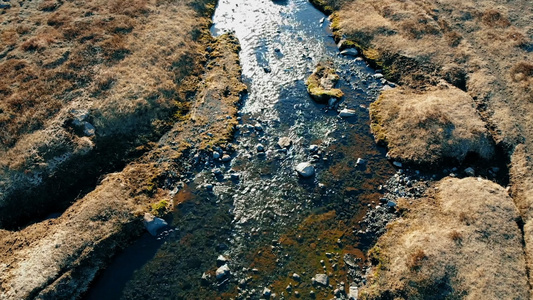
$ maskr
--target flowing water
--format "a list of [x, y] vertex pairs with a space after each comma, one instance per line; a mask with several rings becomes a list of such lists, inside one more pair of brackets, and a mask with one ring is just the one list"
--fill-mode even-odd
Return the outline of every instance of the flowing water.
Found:
[[[235, 151], [230, 162], [200, 165], [183, 186], [176, 187], [175, 201], [180, 203], [171, 217], [173, 229], [157, 239], [145, 236], [117, 258], [99, 279], [88, 294], [87, 299], [218, 299], [239, 298], [259, 299], [267, 286], [278, 298], [309, 297], [312, 290], [316, 299], [331, 299], [336, 287], [346, 290], [355, 279], [347, 265], [357, 269], [350, 261], [356, 261], [360, 265], [368, 246], [354, 233], [360, 230], [359, 222], [371, 205], [378, 203], [381, 196], [379, 187], [395, 172], [385, 158], [384, 150], [376, 146], [370, 133], [367, 108], [383, 87], [383, 83], [363, 61], [340, 55], [329, 30], [329, 20], [305, 0], [270, 1], [250, 0], [222, 0], [216, 9], [212, 34], [216, 36], [231, 31], [238, 37], [242, 48], [240, 54], [244, 82], [249, 86], [249, 94], [240, 111], [240, 124], [232, 144]], [[343, 119], [337, 116], [337, 110], [313, 102], [306, 92], [305, 81], [319, 61], [330, 61], [341, 76], [339, 86], [346, 95], [340, 106], [354, 109], [357, 116]], [[312, 161], [317, 174], [309, 179], [301, 179], [293, 169], [298, 163]], [[226, 256], [231, 275], [217, 280], [215, 275], [218, 255]], [[314, 286], [310, 278], [319, 273], [328, 274], [330, 287]], [[280, 149], [276, 142], [282, 137], [289, 137], [293, 145], [288, 149]], [[357, 165], [358, 158], [364, 159], [367, 164]], [[292, 278], [294, 272], [300, 276], [299, 280]], [[256, 150], [260, 143], [265, 152]]]

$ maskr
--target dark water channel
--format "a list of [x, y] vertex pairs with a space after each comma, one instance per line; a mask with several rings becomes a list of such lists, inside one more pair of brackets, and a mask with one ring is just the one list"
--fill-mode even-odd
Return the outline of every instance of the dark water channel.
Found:
[[[371, 205], [377, 205], [381, 196], [379, 188], [395, 171], [386, 160], [384, 150], [376, 146], [370, 133], [367, 108], [383, 87], [381, 80], [363, 61], [340, 55], [331, 35], [328, 19], [305, 0], [270, 1], [244, 0], [222, 0], [216, 9], [212, 34], [219, 35], [232, 30], [243, 46], [240, 54], [244, 80], [249, 87], [249, 94], [240, 112], [242, 120], [232, 145], [236, 150], [231, 161], [226, 163], [208, 163], [197, 167], [193, 175], [176, 189], [179, 202], [172, 216], [172, 227], [177, 229], [157, 239], [147, 235], [116, 258], [115, 262], [102, 274], [87, 295], [86, 299], [260, 299], [266, 287], [279, 299], [298, 297], [308, 299], [312, 290], [316, 299], [331, 299], [336, 288], [348, 290], [353, 281], [343, 258], [347, 255], [359, 264], [368, 245], [360, 241], [354, 233], [361, 229], [358, 223]], [[336, 110], [314, 103], [307, 94], [304, 82], [321, 60], [330, 60], [341, 75], [340, 87], [347, 96]], [[299, 178], [294, 171], [296, 164], [312, 161], [317, 174], [310, 179]], [[222, 263], [216, 261], [220, 254], [226, 257], [230, 275], [217, 280], [215, 273]], [[330, 287], [313, 285], [311, 278], [318, 273], [328, 274]], [[356, 116], [344, 119], [337, 116], [337, 110], [344, 107], [356, 110]], [[293, 145], [288, 149], [280, 149], [276, 142], [282, 137], [289, 137]], [[367, 164], [357, 165], [358, 158], [364, 159]], [[264, 147], [264, 152], [258, 153], [258, 143]], [[292, 278], [296, 272], [301, 279]]]

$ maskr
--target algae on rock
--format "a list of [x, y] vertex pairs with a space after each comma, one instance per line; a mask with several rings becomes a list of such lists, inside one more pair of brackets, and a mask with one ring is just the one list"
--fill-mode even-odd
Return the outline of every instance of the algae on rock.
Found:
[[319, 103], [327, 103], [329, 99], [333, 98], [338, 99], [342, 98], [344, 94], [341, 90], [335, 87], [340, 78], [332, 67], [328, 66], [323, 63], [319, 63], [312, 74], [309, 77], [306, 82], [307, 90], [310, 95], [312, 99]]

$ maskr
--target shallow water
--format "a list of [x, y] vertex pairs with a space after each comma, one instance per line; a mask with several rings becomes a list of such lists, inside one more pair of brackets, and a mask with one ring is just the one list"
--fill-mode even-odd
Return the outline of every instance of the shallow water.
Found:
[[[358, 240], [352, 231], [360, 229], [358, 223], [372, 203], [377, 204], [381, 194], [377, 188], [395, 172], [385, 158], [384, 150], [376, 146], [370, 133], [367, 107], [376, 97], [383, 83], [372, 76], [374, 72], [361, 61], [341, 56], [331, 36], [328, 19], [305, 0], [276, 1], [222, 0], [215, 11], [212, 33], [216, 36], [232, 30], [243, 47], [240, 54], [244, 80], [249, 88], [249, 94], [240, 110], [241, 122], [233, 143], [235, 150], [229, 163], [209, 163], [198, 167], [185, 186], [177, 189], [176, 199], [180, 202], [172, 216], [172, 227], [177, 229], [154, 241], [152, 237], [144, 237], [118, 258], [103, 274], [88, 294], [87, 299], [127, 299], [166, 298], [173, 299], [260, 298], [265, 286], [286, 299], [295, 296], [294, 290], [286, 291], [285, 287], [290, 283], [305, 297], [313, 289], [317, 299], [332, 298], [333, 289], [313, 287], [310, 278], [317, 273], [330, 273], [330, 285], [346, 282], [346, 289], [352, 280], [339, 257], [347, 254], [362, 258], [367, 245]], [[346, 95], [341, 107], [355, 108], [358, 116], [346, 119], [339, 118], [335, 110], [313, 102], [307, 94], [304, 82], [318, 63], [324, 60], [332, 61], [342, 79], [339, 86]], [[294, 165], [313, 160], [317, 175], [309, 179], [301, 179], [295, 174]], [[218, 255], [227, 256], [231, 275], [224, 281], [214, 279]], [[286, 152], [276, 145], [280, 137], [289, 137], [293, 144]], [[289, 275], [295, 272], [301, 274], [302, 282], [295, 282]], [[366, 166], [356, 166], [358, 157], [367, 160]], [[265, 147], [264, 155], [258, 154], [257, 143]], [[310, 145], [318, 145], [319, 152], [309, 151]], [[205, 189], [206, 184], [214, 184], [214, 190]], [[222, 175], [214, 176], [214, 169], [220, 169]], [[119, 278], [110, 285], [111, 278]]]

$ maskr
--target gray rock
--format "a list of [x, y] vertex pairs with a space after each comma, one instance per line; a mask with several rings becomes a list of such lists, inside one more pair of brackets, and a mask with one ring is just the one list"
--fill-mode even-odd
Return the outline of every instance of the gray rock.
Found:
[[387, 204], [388, 207], [395, 207], [398, 205], [393, 201], [388, 201]]
[[358, 56], [359, 52], [358, 53], [357, 49], [353, 48], [348, 48], [348, 49], [341, 51], [341, 53], [342, 55], [355, 57]]
[[328, 105], [331, 107], [332, 107], [337, 103], [338, 99], [334, 98], [330, 98], [328, 101]]
[[222, 175], [222, 171], [218, 168], [214, 168], [216, 169], [212, 169], [214, 170], [212, 171], [215, 176], [220, 176]]
[[397, 161], [394, 161], [393, 164], [395, 167], [402, 168], [402, 163]]
[[256, 146], [256, 150], [259, 152], [263, 152], [265, 151], [265, 147], [261, 144], [259, 144]]
[[353, 117], [356, 116], [356, 111], [352, 109], [345, 109], [347, 108], [343, 109], [339, 112], [339, 116], [343, 118]]
[[312, 164], [308, 162], [304, 162], [299, 164], [295, 167], [295, 169], [299, 175], [305, 178], [307, 178], [312, 176], [315, 174], [315, 170]]
[[380, 79], [384, 77], [384, 75], [380, 73], [377, 73], [372, 76], [374, 79]]
[[212, 191], [213, 189], [213, 185], [211, 184], [206, 184], [203, 186], [207, 189], [205, 190]]
[[231, 179], [234, 180], [239, 180], [240, 178], [240, 173], [232, 173], [230, 176]]
[[288, 137], [281, 137], [278, 141], [278, 143], [277, 143], [280, 148], [290, 148], [290, 147], [292, 144], [292, 140]]
[[221, 159], [223, 163], [224, 162], [229, 162], [231, 160], [231, 156], [227, 154], [224, 154]]
[[350, 286], [349, 288], [348, 299], [351, 300], [357, 300], [358, 298], [358, 288], [355, 286]]
[[222, 266], [226, 264], [227, 264], [228, 260], [225, 256], [221, 255], [219, 255], [217, 259], [217, 266]]
[[318, 151], [318, 145], [313, 145], [315, 144], [309, 146], [309, 151], [313, 153]]
[[95, 134], [95, 128], [92, 124], [88, 122], [84, 122], [84, 128], [83, 132], [85, 136], [94, 136]]
[[216, 151], [212, 151], [214, 152], [212, 153], [213, 159], [219, 159], [220, 157], [220, 153]]
[[149, 213], [145, 213], [143, 220], [145, 227], [149, 233], [153, 236], [157, 236], [159, 232], [161, 232], [164, 228], [168, 226], [168, 223], [164, 220], [153, 215]]
[[359, 166], [365, 166], [367, 163], [367, 161], [361, 158], [358, 158], [356, 162], [356, 165]]
[[467, 168], [463, 171], [469, 176], [475, 176], [475, 170], [471, 167]]
[[296, 273], [293, 273], [292, 278], [296, 281], [300, 281], [301, 279], [300, 275]]
[[263, 291], [263, 297], [269, 298], [271, 295], [271, 290], [269, 288], [265, 287]]
[[222, 265], [224, 266], [219, 267], [216, 271], [216, 279], [218, 280], [222, 280], [229, 276], [230, 274], [230, 270], [227, 264]]
[[327, 275], [325, 274], [316, 274], [314, 278], [316, 283], [321, 285], [324, 286], [328, 286], [329, 284], [329, 279]]
[[260, 123], [256, 123], [254, 126], [255, 130], [259, 131], [263, 131], [263, 128], [261, 124]]

